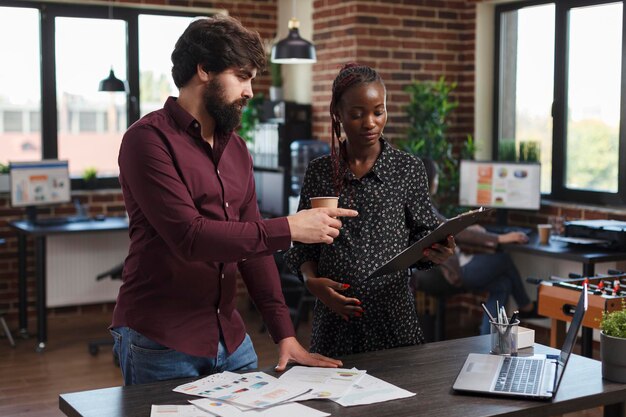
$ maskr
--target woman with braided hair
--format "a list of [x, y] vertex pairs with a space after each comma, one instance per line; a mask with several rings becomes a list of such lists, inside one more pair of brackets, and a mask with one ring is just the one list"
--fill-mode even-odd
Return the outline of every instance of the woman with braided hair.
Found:
[[[310, 197], [325, 196], [338, 196], [340, 207], [358, 209], [359, 217], [343, 219], [342, 234], [330, 245], [295, 243], [286, 256], [287, 264], [296, 272], [301, 274], [309, 291], [317, 297], [314, 312], [311, 352], [337, 356], [422, 343], [424, 339], [419, 324], [412, 295], [407, 284], [407, 270], [368, 280], [369, 274], [440, 224], [432, 207], [424, 166], [418, 158], [392, 147], [382, 135], [387, 121], [385, 84], [376, 71], [369, 67], [351, 63], [344, 66], [334, 81], [330, 106], [331, 124], [331, 154], [311, 161], [307, 169], [300, 198], [299, 210], [311, 208]], [[425, 258], [415, 267], [426, 269], [443, 262], [454, 253], [454, 239], [449, 237], [446, 245], [436, 244], [424, 252]], [[345, 137], [341, 139], [342, 129]]]

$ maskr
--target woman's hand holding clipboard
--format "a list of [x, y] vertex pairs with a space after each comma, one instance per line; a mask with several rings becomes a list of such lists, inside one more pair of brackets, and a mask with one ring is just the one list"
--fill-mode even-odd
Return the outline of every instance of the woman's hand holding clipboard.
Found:
[[446, 242], [448, 236], [457, 234], [469, 226], [489, 216], [494, 210], [482, 208], [469, 211], [447, 220], [442, 223], [430, 233], [394, 257], [371, 274], [368, 278], [373, 278], [399, 271], [408, 269], [412, 265], [420, 261], [424, 256], [424, 251], [437, 243]]

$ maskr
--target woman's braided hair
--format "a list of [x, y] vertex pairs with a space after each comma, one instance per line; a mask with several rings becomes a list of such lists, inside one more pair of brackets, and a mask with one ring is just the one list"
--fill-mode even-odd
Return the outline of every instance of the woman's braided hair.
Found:
[[348, 164], [344, 164], [344, 169], [341, 169], [341, 165], [342, 151], [339, 145], [339, 139], [341, 136], [341, 123], [338, 117], [339, 106], [341, 98], [345, 92], [355, 85], [366, 84], [374, 82], [380, 82], [384, 88], [384, 83], [382, 79], [376, 71], [370, 67], [351, 62], [344, 65], [335, 79], [332, 86], [332, 95], [330, 105], [331, 129], [331, 156], [333, 163], [333, 176], [335, 192], [339, 195], [343, 187], [343, 175]]

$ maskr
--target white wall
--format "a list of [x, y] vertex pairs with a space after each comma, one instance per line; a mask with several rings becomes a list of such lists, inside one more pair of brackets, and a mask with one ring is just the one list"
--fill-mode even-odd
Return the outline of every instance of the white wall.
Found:
[[477, 7], [476, 14], [477, 18], [476, 27], [475, 100], [475, 109], [474, 122], [475, 126], [474, 137], [477, 147], [476, 159], [491, 160], [492, 146], [493, 85], [494, 27], [494, 13], [495, 5], [491, 3], [479, 3]]
[[96, 282], [96, 275], [109, 270], [123, 261], [128, 252], [129, 240], [128, 231], [118, 231], [53, 235], [47, 236], [46, 255], [46, 281], [47, 286], [46, 301], [48, 307], [89, 304], [115, 301], [122, 281], [108, 278]]

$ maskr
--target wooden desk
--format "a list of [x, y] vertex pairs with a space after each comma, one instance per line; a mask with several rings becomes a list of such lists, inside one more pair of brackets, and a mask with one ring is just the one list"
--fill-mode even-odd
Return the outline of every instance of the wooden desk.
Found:
[[[571, 246], [564, 243], [551, 241], [548, 245], [539, 245], [537, 233], [529, 235], [530, 240], [528, 244], [510, 244], [502, 245], [503, 250], [507, 252], [515, 252], [573, 261], [582, 264], [582, 276], [592, 277], [595, 273], [595, 265], [599, 263], [622, 261], [626, 261], [626, 252], [609, 250], [593, 247]], [[546, 306], [546, 301], [542, 300], [541, 290], [538, 295], [539, 314], [552, 318], [550, 337], [550, 346], [555, 347], [561, 347], [565, 336], [565, 321], [561, 320], [562, 314], [557, 317], [551, 314], [552, 308]], [[592, 357], [592, 343], [593, 331], [591, 327], [583, 326], [582, 333], [582, 347], [581, 352], [583, 356]], [[571, 295], [577, 300], [579, 295]]]
[[558, 259], [562, 259], [577, 262], [582, 264], [582, 270], [581, 272], [583, 276], [593, 276], [595, 273], [595, 265], [599, 263], [622, 261], [626, 261], [626, 252], [609, 250], [595, 247], [571, 246], [564, 243], [550, 241], [549, 245], [540, 245], [538, 242], [538, 237], [535, 232], [529, 236], [530, 241], [526, 244], [509, 244], [501, 245], [503, 250], [507, 252], [516, 252], [542, 256]]
[[[489, 336], [478, 336], [473, 338], [460, 339], [343, 357], [344, 367], [364, 369], [370, 374], [415, 393], [414, 397], [369, 405], [354, 407], [343, 407], [331, 401], [306, 401], [305, 405], [339, 416], [366, 416], [389, 417], [418, 416], [441, 417], [492, 416], [550, 416], [603, 406], [605, 417], [625, 417], [626, 385], [601, 380], [601, 362], [575, 355], [571, 356], [556, 398], [552, 401], [527, 400], [510, 398], [465, 395], [455, 393], [451, 387], [469, 352], [489, 352]], [[144, 417], [149, 415], [152, 404], [186, 404], [187, 400], [195, 397], [173, 392], [175, 386], [194, 379], [185, 379], [134, 386], [111, 388], [64, 394], [59, 397], [59, 408], [69, 417]], [[550, 348], [535, 344], [535, 352], [555, 352]], [[265, 371], [270, 374], [277, 375], [274, 371]]]
[[28, 338], [27, 303], [27, 279], [26, 275], [27, 255], [27, 237], [32, 236], [35, 242], [35, 273], [37, 296], [37, 330], [38, 338], [37, 351], [43, 351], [47, 340], [46, 291], [46, 236], [56, 234], [63, 234], [105, 232], [128, 229], [128, 223], [125, 217], [112, 217], [101, 220], [92, 220], [58, 225], [40, 226], [27, 221], [17, 221], [9, 222], [9, 226], [18, 233], [18, 279], [19, 319], [20, 335]]

